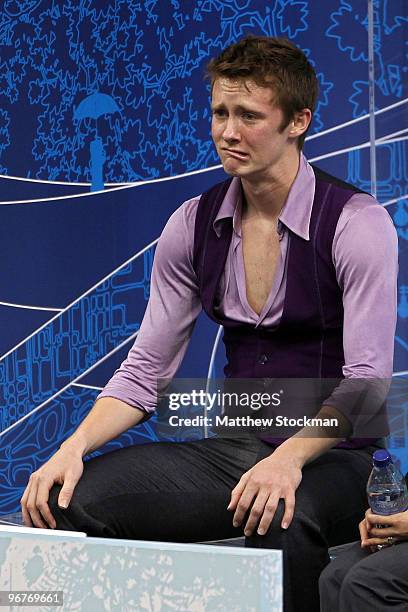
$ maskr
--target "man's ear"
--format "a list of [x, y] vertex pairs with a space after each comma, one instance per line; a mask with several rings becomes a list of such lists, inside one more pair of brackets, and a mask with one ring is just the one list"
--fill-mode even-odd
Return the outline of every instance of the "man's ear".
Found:
[[312, 114], [309, 108], [305, 108], [300, 111], [296, 112], [290, 123], [289, 135], [294, 138], [301, 136], [305, 132], [309, 126], [312, 118]]

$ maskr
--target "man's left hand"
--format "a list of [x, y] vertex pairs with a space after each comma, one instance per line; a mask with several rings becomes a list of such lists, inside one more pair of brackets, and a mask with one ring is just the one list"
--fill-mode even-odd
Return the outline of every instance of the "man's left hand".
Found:
[[250, 470], [244, 473], [236, 486], [232, 491], [230, 504], [226, 508], [231, 511], [235, 511], [232, 524], [237, 527], [242, 524], [247, 511], [251, 508], [244, 530], [245, 536], [250, 536], [256, 528], [259, 535], [264, 535], [270, 526], [280, 499], [284, 500], [285, 510], [281, 525], [282, 529], [287, 529], [292, 521], [295, 507], [295, 493], [302, 479], [302, 466], [292, 458], [282, 455], [275, 451], [272, 455], [255, 464]]

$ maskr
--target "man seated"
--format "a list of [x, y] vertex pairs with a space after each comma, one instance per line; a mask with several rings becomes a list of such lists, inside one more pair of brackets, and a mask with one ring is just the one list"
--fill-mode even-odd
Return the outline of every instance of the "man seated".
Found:
[[[249, 36], [225, 49], [208, 67], [212, 90], [212, 136], [224, 169], [233, 178], [184, 203], [169, 219], [157, 247], [151, 283], [151, 296], [136, 342], [79, 427], [46, 464], [32, 474], [21, 501], [26, 525], [81, 530], [95, 536], [192, 542], [246, 535], [246, 546], [283, 549], [285, 611], [318, 610], [318, 576], [328, 561], [328, 545], [355, 540], [357, 523], [365, 508], [365, 487], [377, 438], [356, 439], [351, 436], [352, 408], [344, 399], [343, 382], [365, 378], [381, 379], [391, 377], [396, 311], [397, 238], [388, 212], [369, 195], [309, 165], [301, 151], [315, 109], [318, 87], [316, 75], [304, 53], [286, 39]], [[319, 407], [319, 416], [337, 417], [341, 428], [320, 437], [308, 426], [286, 440], [252, 433], [176, 443], [162, 442], [128, 447], [83, 463], [84, 456], [149, 416], [156, 410], [158, 380], [173, 378], [186, 351], [194, 323], [201, 310], [223, 327], [227, 359], [225, 374], [228, 379], [275, 379], [280, 378], [345, 379]]]
[[[359, 526], [361, 541], [351, 546], [326, 567], [320, 578], [321, 612], [377, 612], [390, 609], [396, 612], [406, 612], [408, 608], [408, 511], [388, 516], [375, 515], [368, 509]], [[405, 478], [408, 484], [408, 473]]]

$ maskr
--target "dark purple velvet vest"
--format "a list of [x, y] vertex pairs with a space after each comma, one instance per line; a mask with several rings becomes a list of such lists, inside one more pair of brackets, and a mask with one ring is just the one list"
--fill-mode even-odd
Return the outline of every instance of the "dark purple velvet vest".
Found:
[[[242, 324], [221, 316], [216, 308], [217, 289], [225, 264], [232, 236], [232, 218], [221, 220], [221, 237], [217, 236], [213, 224], [232, 179], [216, 185], [201, 196], [195, 224], [193, 265], [198, 278], [201, 299], [204, 310], [216, 323], [223, 325], [227, 360], [224, 370], [226, 378], [341, 378], [344, 361], [342, 334], [343, 330], [343, 316], [342, 293], [337, 283], [335, 270], [332, 260], [332, 245], [338, 220], [345, 204], [359, 189], [313, 167], [316, 179], [316, 186], [309, 231], [309, 242], [289, 230], [287, 281], [285, 298], [282, 317], [278, 327], [272, 330], [256, 329], [251, 324]], [[342, 447], [355, 448], [369, 445], [373, 439], [358, 440], [354, 439], [341, 444]]]

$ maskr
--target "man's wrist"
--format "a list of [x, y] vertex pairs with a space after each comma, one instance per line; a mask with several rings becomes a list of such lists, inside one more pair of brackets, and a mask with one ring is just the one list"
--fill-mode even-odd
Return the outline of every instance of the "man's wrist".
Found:
[[275, 449], [270, 458], [281, 458], [285, 460], [285, 462], [290, 463], [301, 470], [307, 461], [305, 450], [302, 446], [302, 444], [297, 441], [293, 444], [292, 442], [293, 438], [289, 438]]
[[60, 448], [64, 450], [69, 449], [70, 453], [81, 455], [79, 456], [84, 457], [89, 451], [88, 445], [87, 441], [82, 433], [77, 431], [68, 438], [62, 443]]
[[348, 420], [335, 407], [324, 405], [316, 416], [322, 419], [333, 419], [337, 420], [337, 426], [333, 427], [312, 427], [306, 426], [300, 430], [294, 435], [281, 444], [275, 452], [279, 450], [285, 453], [285, 459], [293, 461], [301, 469], [308, 463], [312, 461], [341, 442], [346, 432], [350, 431], [350, 426]]
[[275, 450], [274, 454], [278, 452], [278, 456], [281, 455], [285, 457], [285, 460], [289, 461], [301, 469], [308, 463], [329, 450], [334, 446], [339, 443], [339, 439], [335, 438], [313, 438], [309, 437], [293, 436], [284, 442]]

